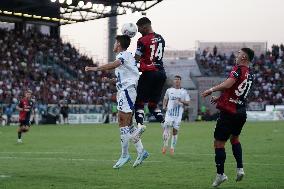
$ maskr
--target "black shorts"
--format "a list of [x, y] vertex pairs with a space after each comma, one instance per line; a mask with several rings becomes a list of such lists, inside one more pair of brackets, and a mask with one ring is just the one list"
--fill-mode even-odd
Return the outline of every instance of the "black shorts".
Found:
[[19, 121], [20, 123], [19, 127], [20, 125], [20, 127], [25, 126], [30, 126], [30, 120], [21, 120]]
[[217, 121], [217, 122], [214, 133], [214, 138], [217, 140], [223, 141], [227, 141], [230, 137], [231, 135], [235, 136], [239, 136], [246, 121], [247, 116], [246, 115], [245, 113], [241, 114], [233, 114], [224, 112], [220, 112], [220, 115]]
[[62, 113], [63, 118], [68, 118], [68, 113]]
[[160, 70], [162, 71], [151, 71], [143, 72], [140, 77], [138, 82], [137, 91], [136, 103], [139, 103], [144, 102], [142, 103], [152, 102], [157, 104], [160, 100], [163, 88], [164, 85], [167, 77], [166, 78], [166, 74], [164, 70]]

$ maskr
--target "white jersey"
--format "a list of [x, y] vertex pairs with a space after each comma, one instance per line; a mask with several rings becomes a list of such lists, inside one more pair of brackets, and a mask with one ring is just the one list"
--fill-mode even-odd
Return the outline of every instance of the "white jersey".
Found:
[[124, 51], [122, 52], [121, 52], [116, 56], [116, 60], [120, 60], [121, 61], [121, 65], [115, 69], [115, 73], [117, 80], [116, 84], [117, 88], [117, 90], [124, 90], [133, 85], [136, 87], [138, 82], [139, 77], [139, 73], [138, 69], [136, 65], [136, 62], [133, 56], [130, 52]]
[[172, 88], [167, 89], [165, 96], [168, 100], [167, 108], [166, 117], [176, 117], [181, 119], [182, 115], [184, 110], [183, 105], [180, 104], [178, 100], [186, 101], [190, 101], [190, 98], [186, 90], [182, 88], [178, 89], [172, 87]]

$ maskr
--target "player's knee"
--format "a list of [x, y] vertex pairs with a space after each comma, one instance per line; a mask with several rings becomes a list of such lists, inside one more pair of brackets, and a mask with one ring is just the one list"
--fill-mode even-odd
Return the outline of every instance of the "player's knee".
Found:
[[136, 102], [135, 105], [135, 109], [136, 111], [142, 109], [143, 111], [144, 107], [144, 103], [142, 102]]
[[215, 140], [214, 143], [214, 148], [225, 148], [225, 143], [226, 142], [222, 141]]
[[173, 131], [173, 135], [177, 135], [178, 134], [178, 130], [174, 128]]
[[28, 132], [29, 128], [28, 127], [24, 127], [20, 130], [25, 133], [26, 132]]
[[240, 143], [239, 138], [238, 136], [231, 136], [230, 141], [232, 145]]
[[154, 114], [157, 108], [157, 104], [153, 102], [149, 102], [148, 105], [149, 112], [152, 114]]

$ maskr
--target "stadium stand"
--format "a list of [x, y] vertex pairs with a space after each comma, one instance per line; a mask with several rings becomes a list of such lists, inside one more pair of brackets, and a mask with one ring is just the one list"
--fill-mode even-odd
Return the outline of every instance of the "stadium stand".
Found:
[[[115, 86], [101, 82], [101, 78], [105, 76], [109, 77], [113, 77], [112, 73], [103, 72], [86, 74], [83, 70], [85, 65], [93, 64], [93, 60], [81, 54], [73, 47], [68, 43], [63, 43], [61, 39], [57, 39], [31, 30], [22, 34], [13, 30], [0, 29], [0, 68], [1, 72], [0, 79], [0, 104], [6, 104], [2, 112], [6, 112], [6, 108], [10, 103], [14, 112], [17, 103], [24, 90], [28, 88], [32, 90], [37, 103], [38, 112], [47, 112], [47, 104], [58, 104], [60, 100], [67, 99], [73, 104], [88, 104], [105, 106], [105, 104], [111, 104], [110, 102], [115, 99]], [[80, 112], [79, 108], [70, 111], [76, 112]]]

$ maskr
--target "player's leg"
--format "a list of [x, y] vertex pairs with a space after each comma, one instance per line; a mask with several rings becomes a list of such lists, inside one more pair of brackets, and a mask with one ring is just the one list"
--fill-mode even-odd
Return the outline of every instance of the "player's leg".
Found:
[[163, 143], [162, 154], [166, 154], [166, 153], [168, 146], [169, 140], [171, 136], [170, 129], [172, 126], [173, 122], [166, 116], [165, 121], [163, 124], [163, 128], [162, 126], [163, 132], [162, 136], [163, 140]]
[[228, 115], [221, 112], [220, 115], [219, 119], [217, 121], [216, 127], [214, 132], [214, 136], [215, 140], [214, 139], [215, 156], [215, 160], [216, 168], [217, 172], [216, 177], [212, 185], [212, 186], [216, 187], [228, 179], [226, 175], [224, 173], [224, 166], [226, 158], [225, 145], [226, 142], [229, 138], [231, 133], [230, 128], [230, 117], [226, 116]]
[[180, 125], [180, 122], [176, 122], [174, 121], [172, 133], [171, 143], [170, 154], [173, 155], [174, 155], [175, 149], [177, 143], [178, 137], [178, 133]]
[[21, 121], [19, 127], [17, 130], [18, 137], [17, 141], [18, 143], [22, 143], [22, 127], [25, 125], [22, 125]]
[[155, 116], [156, 120], [163, 124], [164, 121], [164, 117], [161, 111], [158, 107], [157, 105], [159, 102], [161, 98], [163, 88], [166, 80], [166, 76], [165, 72], [161, 71], [157, 72], [150, 72], [151, 74], [151, 91], [149, 91], [149, 100], [148, 104], [149, 112], [153, 115]]
[[142, 74], [139, 79], [137, 87], [137, 96], [135, 100], [135, 118], [137, 125], [144, 125], [144, 105], [145, 102], [148, 101], [148, 86], [147, 73], [142, 73]]
[[236, 181], [241, 181], [245, 175], [243, 167], [242, 151], [242, 147], [239, 138], [239, 136], [244, 125], [246, 121], [246, 115], [240, 115], [238, 116], [237, 116], [234, 122], [236, 122], [235, 123], [232, 130], [232, 137], [231, 135], [230, 140], [232, 147], [232, 151], [236, 161], [237, 165], [236, 174], [237, 172]]
[[127, 105], [127, 100], [124, 92], [123, 91], [119, 91], [117, 94], [117, 98], [118, 104], [117, 109], [118, 107], [118, 118], [120, 134], [121, 144], [121, 155], [119, 159], [113, 167], [114, 168], [119, 168], [121, 167], [130, 160], [130, 156], [128, 151], [129, 141], [131, 137], [129, 128], [129, 124], [132, 118], [132, 111], [128, 104]]
[[[149, 153], [145, 150], [141, 140], [140, 138], [141, 128], [137, 128], [133, 126], [132, 121], [133, 113], [131, 113], [131, 115], [128, 120], [127, 125], [129, 125], [129, 128], [130, 138], [134, 145], [137, 151], [137, 157], [133, 165], [133, 167], [136, 167], [142, 164], [142, 163], [149, 155]], [[135, 102], [135, 101], [137, 94], [135, 87], [131, 87], [125, 90], [124, 91], [125, 98], [127, 102], [127, 103], [123, 109], [127, 109], [127, 107], [129, 111], [134, 109], [133, 102]]]

